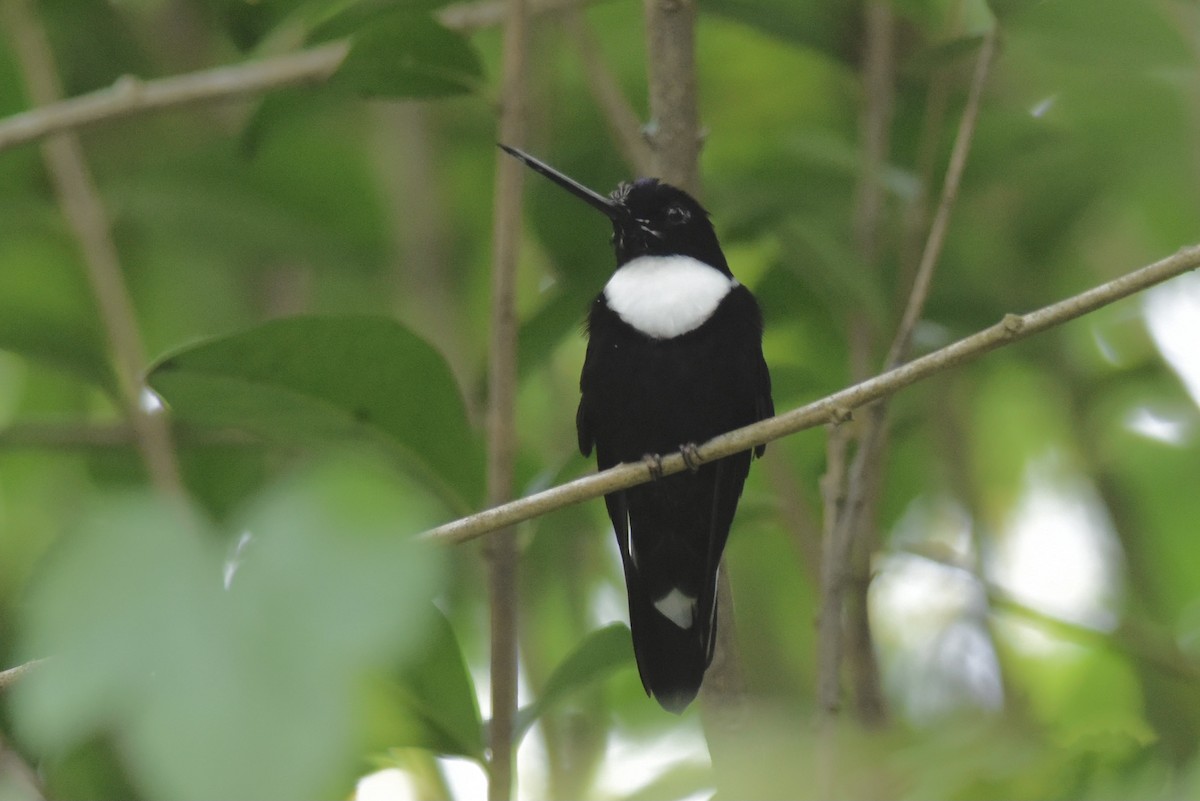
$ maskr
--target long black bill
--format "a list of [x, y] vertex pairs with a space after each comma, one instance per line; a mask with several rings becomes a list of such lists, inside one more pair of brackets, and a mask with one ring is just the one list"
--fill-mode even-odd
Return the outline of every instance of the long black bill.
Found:
[[523, 151], [508, 146], [502, 143], [497, 143], [500, 148], [520, 161], [602, 212], [612, 220], [616, 221], [621, 213], [621, 207], [602, 195], [578, 182]]

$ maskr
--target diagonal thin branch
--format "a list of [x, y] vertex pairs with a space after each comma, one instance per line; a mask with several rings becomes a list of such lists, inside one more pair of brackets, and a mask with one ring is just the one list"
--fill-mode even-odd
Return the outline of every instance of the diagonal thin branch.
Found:
[[1074, 621], [1031, 607], [1010, 590], [981, 576], [975, 567], [920, 547], [899, 549], [898, 553], [910, 555], [944, 567], [963, 571], [978, 583], [988, 601], [990, 615], [1010, 614], [1045, 630], [1050, 634], [1091, 647], [1111, 649], [1178, 679], [1193, 682], [1200, 681], [1200, 661], [1182, 650], [1171, 635], [1150, 625], [1128, 618], [1113, 628], [1102, 628]]
[[323, 82], [332, 76], [346, 56], [349, 46], [343, 41], [311, 49], [248, 63], [220, 67], [166, 78], [145, 81], [132, 76], [123, 76], [110, 87], [58, 102], [40, 101], [37, 107], [0, 121], [0, 151], [55, 134], [137, 114], [206, 102], [233, 100], [291, 86]]
[[583, 9], [575, 8], [564, 14], [563, 24], [574, 41], [583, 68], [586, 82], [595, 102], [602, 112], [612, 135], [624, 158], [636, 175], [653, 175], [653, 159], [651, 149], [643, 134], [641, 121], [632, 106], [624, 95], [616, 78], [605, 61], [596, 38], [587, 22]]
[[[855, 409], [891, 395], [912, 384], [946, 370], [976, 360], [989, 351], [1009, 345], [1058, 326], [1189, 271], [1200, 268], [1200, 243], [1183, 248], [1174, 254], [1105, 283], [1029, 313], [1006, 315], [1000, 322], [910, 362], [798, 408], [716, 437], [698, 447], [696, 454], [702, 463], [722, 458], [819, 425], [844, 422]], [[652, 480], [647, 464], [640, 462], [620, 465], [448, 523], [422, 533], [422, 539], [452, 543], [464, 542], [567, 506]], [[688, 469], [681, 453], [663, 454], [661, 475], [670, 475]]]
[[[479, 0], [475, 2], [464, 2], [446, 6], [434, 13], [441, 24], [452, 30], [468, 34], [480, 29], [499, 26], [503, 24], [508, 11], [506, 0]], [[571, 12], [596, 2], [599, 0], [531, 0], [527, 3], [529, 16], [559, 12]]]
[[[835, 715], [839, 706], [843, 629], [842, 614], [853, 552], [863, 526], [863, 515], [871, 484], [871, 472], [881, 464], [885, 441], [888, 404], [884, 400], [868, 410], [857, 452], [850, 468], [846, 499], [823, 558], [823, 600], [819, 621], [819, 641], [818, 705], [826, 716]], [[983, 90], [995, 50], [996, 30], [994, 25], [986, 35], [978, 59], [944, 181], [940, 201], [905, 310], [885, 363], [885, 370], [894, 369], [903, 359], [925, 306], [965, 167], [981, 105]]]
[[[337, 71], [349, 50], [349, 43], [342, 41], [263, 59], [147, 81], [130, 75], [120, 78], [112, 86], [72, 98], [55, 102], [40, 102], [36, 108], [0, 120], [0, 152], [59, 133], [149, 112], [207, 102], [235, 100], [293, 86], [324, 83]], [[437, 20], [449, 29], [463, 33], [501, 24], [507, 14], [503, 0], [484, 0], [447, 6], [436, 12]], [[531, 13], [549, 13], [575, 8], [591, 0], [539, 0], [532, 4]]]
[[15, 684], [28, 673], [47, 660], [44, 658], [32, 660], [28, 662], [0, 671], [0, 692], [4, 691]]
[[[43, 156], [58, 202], [79, 246], [87, 276], [108, 341], [118, 390], [124, 412], [135, 431], [138, 445], [150, 479], [159, 492], [178, 497], [184, 493], [169, 427], [162, 414], [152, 413], [142, 406], [144, 352], [134, 308], [127, 288], [105, 208], [93, 180], [77, 134], [66, 131], [43, 143]], [[62, 94], [52, 50], [41, 22], [25, 0], [0, 0], [0, 10], [31, 98], [38, 104], [53, 104]]]
[[944, 180], [940, 200], [928, 236], [904, 313], [888, 355], [885, 367], [890, 368], [900, 364], [908, 350], [913, 334], [925, 307], [936, 266], [943, 248], [950, 217], [956, 202], [982, 102], [983, 92], [995, 53], [997, 38], [997, 27], [993, 25], [985, 34], [970, 86], [967, 100], [959, 126]]

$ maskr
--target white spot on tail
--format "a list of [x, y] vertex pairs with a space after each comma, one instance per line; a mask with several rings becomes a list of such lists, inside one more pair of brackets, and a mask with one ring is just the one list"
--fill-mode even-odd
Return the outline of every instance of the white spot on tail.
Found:
[[655, 608], [677, 626], [682, 629], [689, 629], [693, 626], [696, 599], [685, 594], [676, 588], [672, 590], [654, 602]]
[[696, 329], [710, 317], [724, 298], [739, 283], [718, 270], [694, 258], [677, 256], [643, 256], [632, 260], [616, 270], [605, 287], [604, 294], [607, 305], [627, 323], [648, 336], [659, 339], [669, 339]]

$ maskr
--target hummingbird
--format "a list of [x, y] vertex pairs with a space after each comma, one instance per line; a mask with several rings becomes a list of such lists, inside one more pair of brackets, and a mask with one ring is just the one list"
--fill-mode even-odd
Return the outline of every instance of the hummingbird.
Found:
[[[604, 496], [625, 573], [634, 654], [645, 691], [669, 711], [680, 714], [698, 693], [715, 647], [718, 570], [751, 460], [751, 450], [700, 464], [696, 444], [774, 415], [769, 371], [762, 352], [763, 318], [754, 296], [733, 276], [706, 210], [688, 192], [653, 177], [621, 183], [607, 198], [523, 151], [500, 144], [503, 150], [610, 218], [616, 268], [588, 311], [586, 326], [588, 341], [580, 382], [581, 397], [576, 416], [578, 447], [585, 457], [595, 450], [599, 470], [625, 462], [646, 461], [656, 480]], [[690, 469], [668, 476], [656, 475], [661, 454], [679, 451]], [[752, 452], [761, 457], [765, 447], [759, 444]]]

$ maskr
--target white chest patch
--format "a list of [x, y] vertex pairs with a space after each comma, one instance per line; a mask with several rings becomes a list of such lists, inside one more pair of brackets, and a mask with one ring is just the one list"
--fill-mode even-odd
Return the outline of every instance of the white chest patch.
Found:
[[626, 323], [648, 336], [659, 339], [669, 339], [696, 329], [710, 317], [727, 294], [738, 285], [737, 281], [695, 259], [685, 256], [643, 256], [629, 262], [616, 270], [604, 289], [604, 296], [608, 306]]

